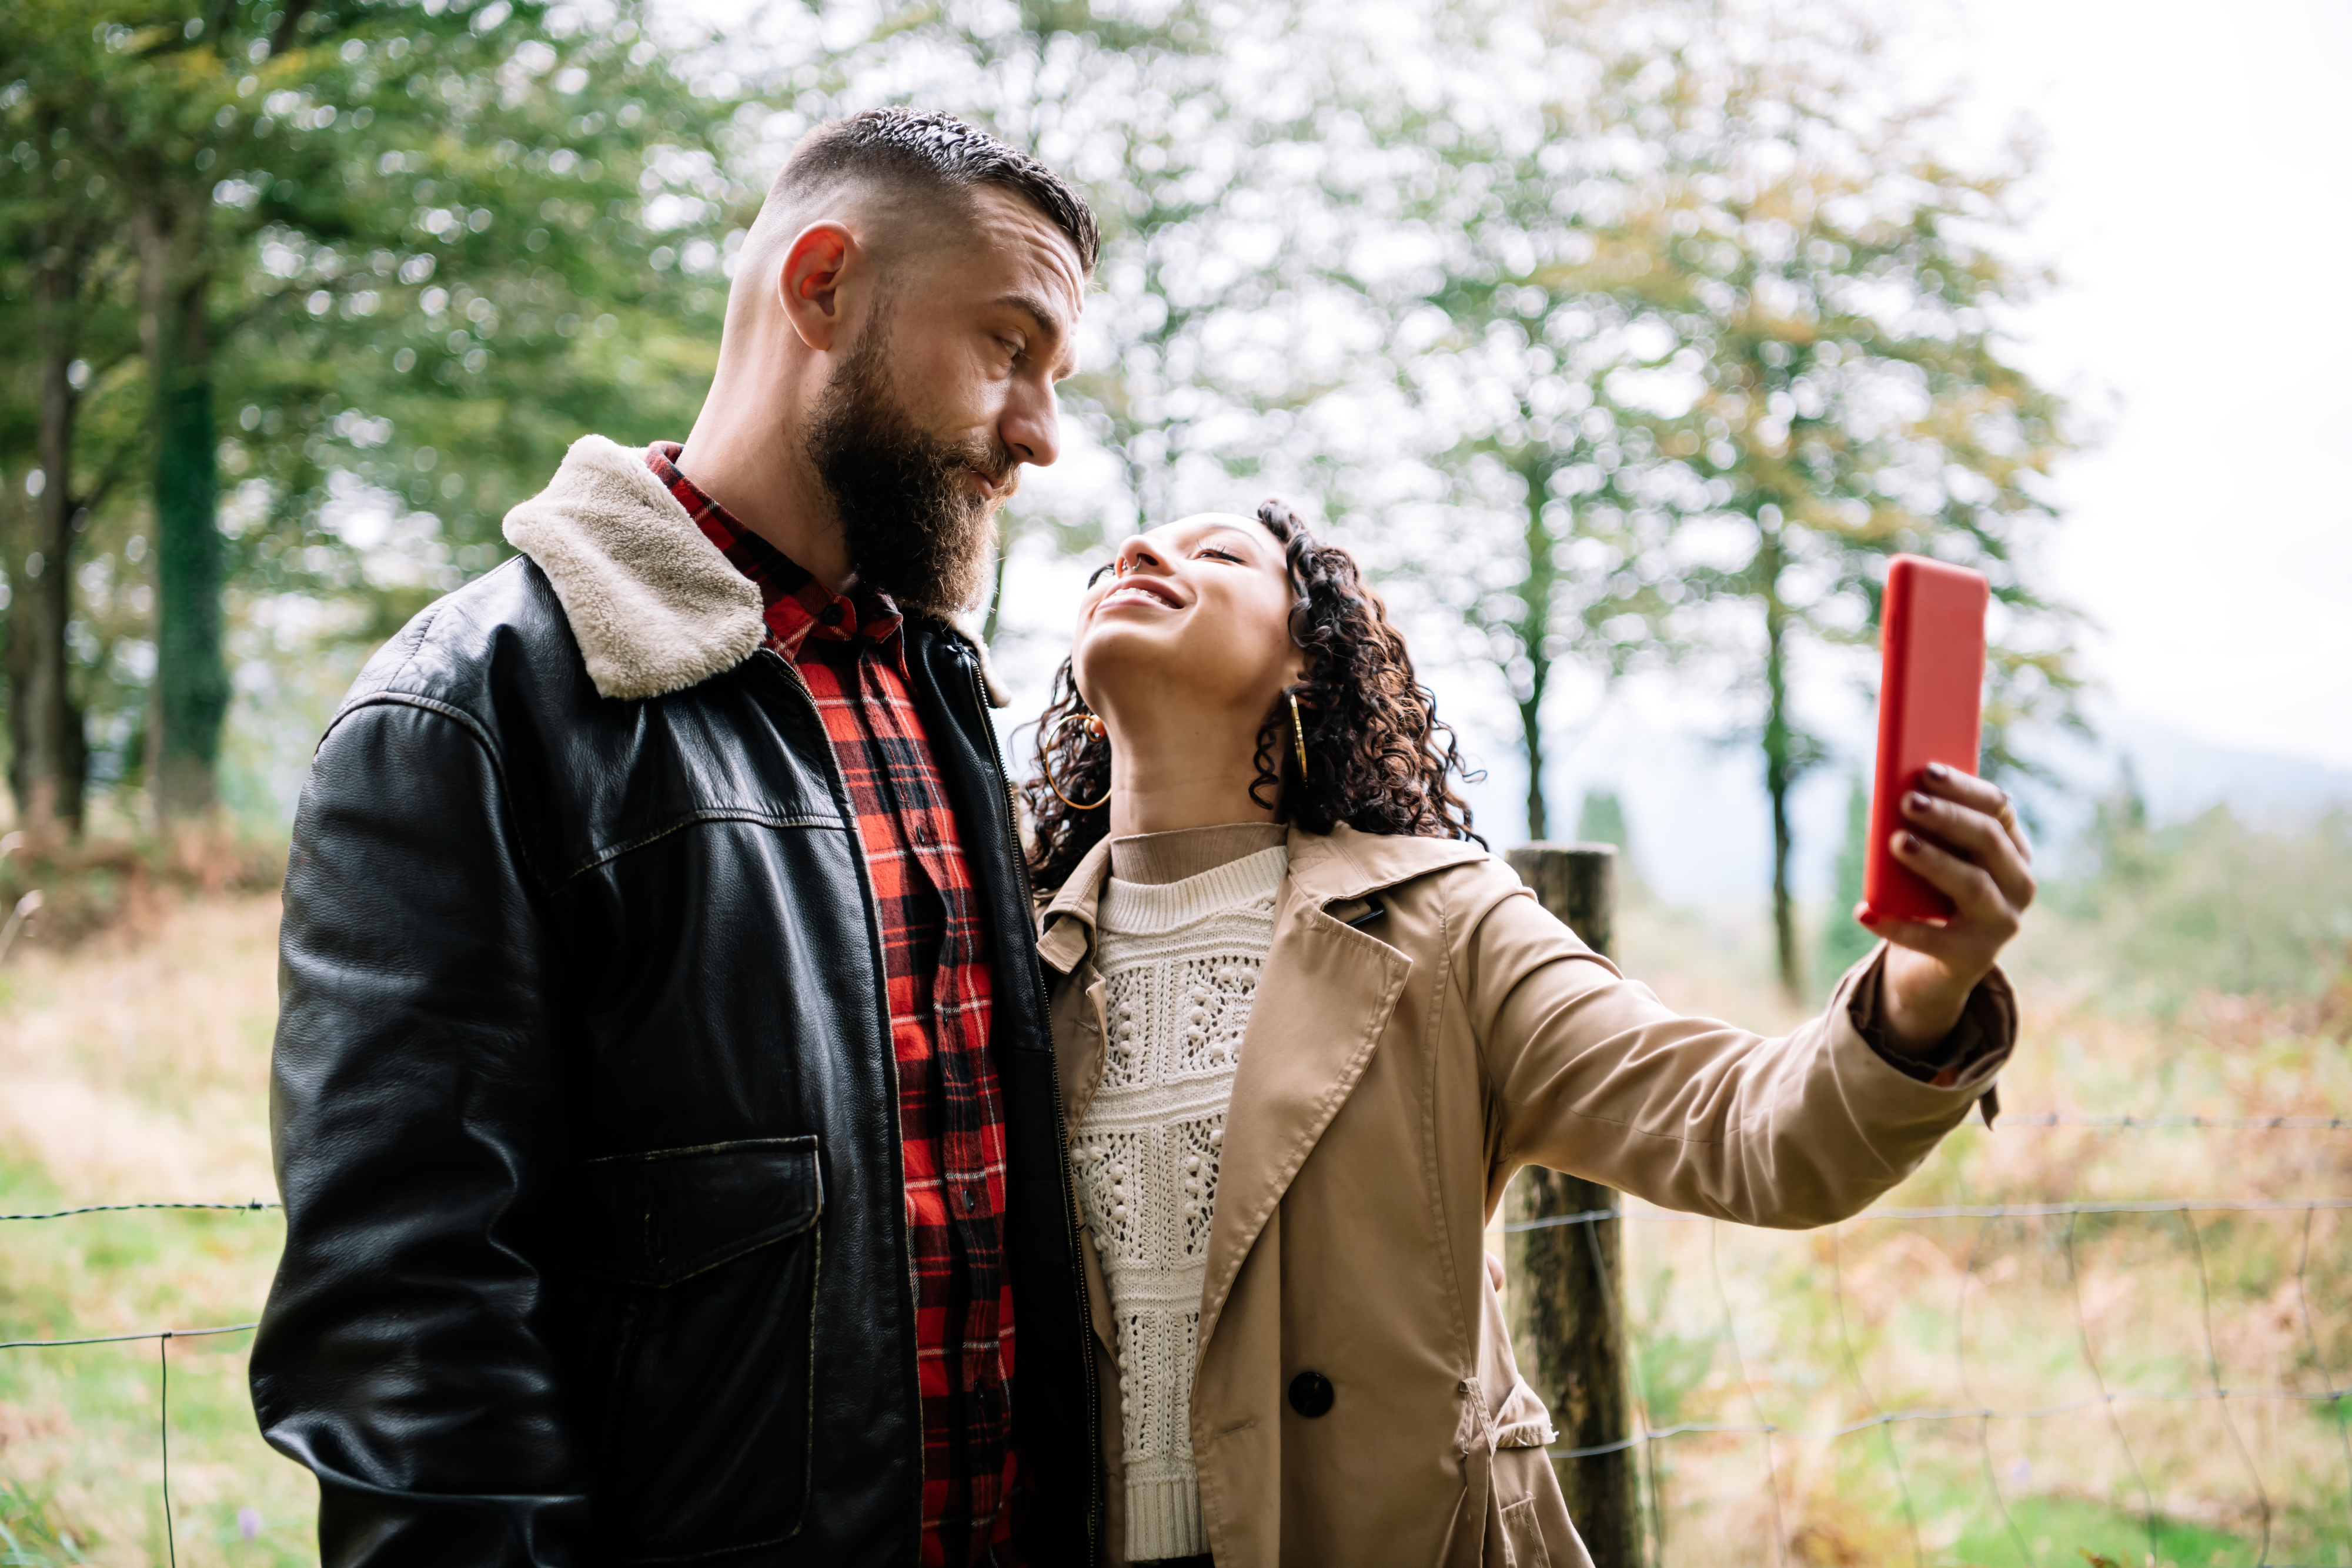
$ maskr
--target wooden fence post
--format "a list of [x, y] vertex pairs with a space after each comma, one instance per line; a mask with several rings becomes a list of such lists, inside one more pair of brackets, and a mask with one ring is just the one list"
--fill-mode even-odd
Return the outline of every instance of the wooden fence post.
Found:
[[[1508, 1313], [1518, 1367], [1551, 1412], [1563, 1448], [1597, 1448], [1633, 1437], [1622, 1286], [1622, 1220], [1612, 1218], [1507, 1233], [1505, 1243]], [[1536, 843], [1508, 852], [1507, 860], [1544, 905], [1602, 956], [1613, 956], [1615, 850], [1610, 845]], [[1629, 1448], [1555, 1462], [1572, 1519], [1598, 1568], [1641, 1568], [1635, 1457]], [[1520, 1172], [1510, 1186], [1503, 1218], [1517, 1221], [1617, 1209], [1620, 1195], [1603, 1185], [1532, 1166]]]

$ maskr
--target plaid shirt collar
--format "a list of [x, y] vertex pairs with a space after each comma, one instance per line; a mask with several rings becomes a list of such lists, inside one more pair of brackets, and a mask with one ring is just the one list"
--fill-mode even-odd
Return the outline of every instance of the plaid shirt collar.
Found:
[[771, 644], [788, 660], [797, 662], [803, 644], [812, 638], [848, 643], [861, 635], [887, 648], [903, 629], [903, 616], [889, 596], [855, 586], [849, 594], [835, 594], [814, 575], [744, 526], [675, 466], [683, 444], [660, 440], [646, 449], [646, 465], [733, 566], [754, 583], [761, 593]]

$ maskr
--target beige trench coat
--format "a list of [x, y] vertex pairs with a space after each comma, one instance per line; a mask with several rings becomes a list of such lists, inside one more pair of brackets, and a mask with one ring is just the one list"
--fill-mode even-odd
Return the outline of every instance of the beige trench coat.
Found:
[[[1591, 1568], [1543, 1450], [1549, 1420], [1514, 1367], [1504, 1319], [1484, 1262], [1482, 1233], [1515, 1169], [1536, 1163], [1609, 1184], [1660, 1205], [1765, 1227], [1805, 1228], [1849, 1216], [1899, 1182], [1966, 1113], [2014, 1041], [2013, 1006], [1999, 977], [1979, 990], [1969, 1021], [2001, 1036], [1964, 1082], [1945, 1089], [1915, 1081], [1881, 1060], [1853, 1028], [1847, 1003], [1869, 960], [1846, 976], [1824, 1015], [1778, 1040], [1676, 1014], [1590, 950], [1531, 898], [1505, 864], [1470, 843], [1364, 835], [1342, 827], [1328, 838], [1294, 831], [1268, 956], [1240, 1053], [1209, 1244], [1190, 1430], [1205, 1523], [1218, 1568], [1312, 1564]], [[1098, 847], [1040, 913], [1066, 1116], [1074, 1131], [1098, 1085], [1104, 1053], [1104, 986], [1090, 957], [1108, 845]], [[1120, 1415], [1108, 1295], [1090, 1245], [1086, 1248], [1107, 1456], [1105, 1562], [1125, 1563]], [[1337, 1393], [1327, 1414], [1308, 1419], [1291, 1409], [1285, 1390], [1302, 1370], [1325, 1375]], [[1373, 899], [1386, 911], [1351, 928]]]

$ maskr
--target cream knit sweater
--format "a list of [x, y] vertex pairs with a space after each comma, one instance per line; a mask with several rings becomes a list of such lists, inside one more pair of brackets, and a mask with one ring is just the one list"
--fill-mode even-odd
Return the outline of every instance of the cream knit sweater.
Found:
[[1137, 1563], [1207, 1552], [1189, 1426], [1207, 1249], [1223, 1132], [1241, 1045], [1271, 934], [1274, 904], [1287, 862], [1279, 843], [1182, 880], [1160, 884], [1108, 879], [1100, 903], [1098, 966], [1104, 977], [1109, 1037], [1103, 1078], [1074, 1140], [1073, 1165], [1111, 1301], [1123, 1413], [1128, 1557]]

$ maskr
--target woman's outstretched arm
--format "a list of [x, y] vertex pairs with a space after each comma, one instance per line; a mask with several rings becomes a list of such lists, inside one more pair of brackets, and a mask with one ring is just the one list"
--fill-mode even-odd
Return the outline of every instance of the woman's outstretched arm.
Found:
[[1661, 1205], [1757, 1225], [1794, 1228], [1828, 1223], [1857, 1211], [1907, 1176], [1989, 1087], [2016, 1041], [2016, 1001], [1995, 961], [2033, 894], [2029, 851], [2000, 789], [1980, 780], [1943, 770], [1905, 800], [1896, 855], [1955, 900], [1956, 915], [1945, 925], [1865, 920], [1887, 942], [1843, 977], [1825, 1010], [1785, 1037], [1766, 1037], [1717, 1020], [1681, 1016], [1590, 951], [1496, 864], [1485, 873], [1489, 901], [1465, 913], [1457, 973], [1496, 1100], [1496, 1156], [1503, 1168], [1540, 1163], [1611, 1185]]
[[1884, 1040], [1882, 983], [1889, 949], [1881, 947], [1842, 979], [1826, 1010], [1786, 1036], [1768, 1037], [1717, 1020], [1680, 1015], [1586, 947], [1496, 864], [1486, 873], [1493, 896], [1460, 939], [1456, 973], [1496, 1102], [1496, 1158], [1505, 1170], [1530, 1163], [1569, 1171], [1666, 1207], [1765, 1227], [1802, 1228], [1832, 1222], [1860, 1210], [1910, 1173], [1987, 1089], [2014, 1043], [2016, 1008], [1997, 968], [1973, 987], [1953, 1028], [1927, 1057], [1963, 1064], [1957, 1071], [1924, 1071]]

